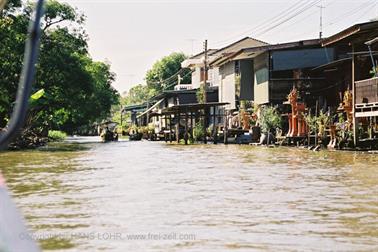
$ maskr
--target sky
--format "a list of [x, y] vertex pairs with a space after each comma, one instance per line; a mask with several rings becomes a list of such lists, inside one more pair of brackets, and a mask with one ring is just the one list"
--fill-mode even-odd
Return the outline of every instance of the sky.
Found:
[[89, 36], [89, 52], [95, 60], [111, 62], [112, 71], [116, 73], [117, 79], [113, 85], [120, 93], [129, 90], [133, 85], [145, 83], [144, 78], [146, 72], [159, 59], [173, 52], [182, 52], [188, 55], [196, 54], [202, 50], [204, 39], [208, 40], [209, 48], [217, 49], [248, 36], [273, 44], [315, 38], [319, 38], [320, 26], [320, 6], [324, 6], [323, 12], [323, 37], [330, 36], [354, 24], [368, 21], [378, 16], [378, 0], [138, 0], [59, 0], [75, 7], [87, 17], [85, 28]]

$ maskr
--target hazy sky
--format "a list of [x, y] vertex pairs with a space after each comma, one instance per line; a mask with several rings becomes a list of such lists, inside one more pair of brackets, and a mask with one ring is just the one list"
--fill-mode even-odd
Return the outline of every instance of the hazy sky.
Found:
[[[296, 17], [291, 19], [267, 33], [262, 33], [270, 26], [281, 23], [293, 13], [300, 12], [301, 8], [314, 2], [314, 0], [226, 0], [93, 0], [61, 0], [76, 7], [87, 16], [86, 29], [90, 38], [89, 44], [91, 55], [97, 60], [108, 60], [112, 65], [112, 69], [117, 75], [117, 80], [113, 85], [121, 92], [126, 91], [132, 86], [139, 83], [144, 83], [145, 72], [151, 67], [156, 60], [175, 51], [183, 52], [189, 55], [201, 51], [204, 38], [209, 40], [209, 48], [219, 48], [246, 36], [251, 36], [270, 43], [278, 43], [318, 37], [320, 28], [320, 3], [310, 8]], [[326, 7], [323, 11], [324, 35], [328, 36], [356, 23], [367, 21], [378, 16], [378, 0], [323, 0], [321, 4]], [[274, 19], [279, 14], [291, 8], [281, 19]]]

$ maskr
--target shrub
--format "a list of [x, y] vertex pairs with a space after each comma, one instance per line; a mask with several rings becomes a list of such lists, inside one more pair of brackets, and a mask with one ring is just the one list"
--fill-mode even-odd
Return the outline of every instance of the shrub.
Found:
[[267, 107], [262, 107], [261, 110], [259, 121], [263, 132], [268, 133], [272, 129], [281, 127], [282, 121], [281, 115], [279, 113], [275, 107], [269, 106], [265, 106]]
[[65, 140], [65, 139], [67, 136], [67, 134], [65, 132], [52, 130], [48, 132], [48, 137], [49, 141], [53, 142], [57, 142]]
[[198, 122], [195, 126], [193, 130], [193, 135], [194, 141], [199, 141], [204, 138], [204, 129], [203, 122], [199, 121], [201, 122]]

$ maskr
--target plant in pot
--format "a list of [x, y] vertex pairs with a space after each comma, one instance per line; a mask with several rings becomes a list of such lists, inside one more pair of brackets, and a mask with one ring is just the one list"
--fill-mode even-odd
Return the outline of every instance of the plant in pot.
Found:
[[[267, 139], [267, 145], [269, 145], [270, 141], [271, 130], [273, 129], [280, 128], [282, 124], [282, 120], [281, 116], [276, 107], [268, 106], [266, 106], [261, 108], [259, 121], [262, 131], [265, 135]], [[266, 141], [262, 141], [262, 143], [264, 142]]]
[[322, 110], [317, 118], [317, 123], [319, 130], [318, 136], [322, 139], [322, 141], [323, 143], [327, 136], [326, 130], [327, 125], [328, 126], [331, 121], [331, 117], [326, 113], [323, 113]]

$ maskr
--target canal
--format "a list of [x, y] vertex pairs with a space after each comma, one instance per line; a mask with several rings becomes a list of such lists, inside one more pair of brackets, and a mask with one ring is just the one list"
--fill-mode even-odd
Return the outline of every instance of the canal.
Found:
[[281, 251], [378, 251], [378, 155], [349, 152], [315, 152], [293, 148], [280, 148], [270, 149], [262, 147], [213, 145], [183, 146], [168, 145], [164, 143], [122, 141], [108, 144], [99, 143], [97, 138], [72, 138], [66, 143], [54, 144], [35, 151], [8, 152], [0, 154], [0, 167], [15, 201], [25, 216], [29, 226], [34, 232], [33, 238], [39, 241], [44, 251], [56, 250], [67, 251]]

